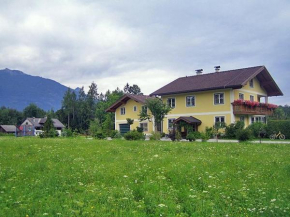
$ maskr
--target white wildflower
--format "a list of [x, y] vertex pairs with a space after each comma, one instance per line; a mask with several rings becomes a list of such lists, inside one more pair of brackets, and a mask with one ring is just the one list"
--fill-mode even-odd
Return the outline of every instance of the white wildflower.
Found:
[[159, 204], [158, 207], [166, 207], [166, 205], [164, 204]]

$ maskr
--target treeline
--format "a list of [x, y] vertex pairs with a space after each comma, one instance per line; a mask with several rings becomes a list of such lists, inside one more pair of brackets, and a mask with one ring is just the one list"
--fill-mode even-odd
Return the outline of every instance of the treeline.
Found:
[[7, 108], [4, 106], [3, 105], [0, 109], [0, 124], [3, 125], [20, 125], [26, 118], [27, 117], [43, 117], [47, 115], [49, 113], [53, 113], [55, 112], [51, 111], [46, 112], [42, 109], [38, 107], [34, 104], [29, 104], [23, 111], [19, 111], [15, 109]]
[[52, 118], [57, 118], [68, 128], [76, 132], [85, 134], [89, 132], [90, 127], [92, 131], [105, 132], [109, 133], [109, 131], [114, 130], [114, 114], [104, 112], [107, 108], [126, 93], [135, 94], [142, 94], [140, 87], [134, 84], [132, 86], [127, 83], [122, 90], [118, 88], [112, 91], [109, 90], [104, 93], [99, 93], [98, 88], [96, 83], [92, 82], [87, 93], [85, 93], [83, 86], [77, 93], [69, 88], [63, 96], [62, 105], [61, 109], [56, 111], [52, 110], [48, 111], [47, 112], [33, 104], [28, 105], [23, 111], [18, 111], [14, 109], [3, 107], [0, 108], [0, 125], [19, 125], [28, 117], [42, 118], [49, 115]]
[[285, 106], [280, 106], [276, 109], [275, 109], [274, 113], [270, 118], [270, 119], [275, 120], [290, 120], [290, 106], [288, 105], [283, 105]]

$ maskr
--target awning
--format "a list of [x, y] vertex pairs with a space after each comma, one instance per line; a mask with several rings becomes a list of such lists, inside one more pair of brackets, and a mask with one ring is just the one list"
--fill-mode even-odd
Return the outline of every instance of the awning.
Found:
[[184, 116], [180, 117], [178, 119], [174, 120], [173, 124], [176, 124], [181, 121], [184, 121], [189, 124], [196, 124], [200, 125], [202, 122], [198, 119], [191, 116]]

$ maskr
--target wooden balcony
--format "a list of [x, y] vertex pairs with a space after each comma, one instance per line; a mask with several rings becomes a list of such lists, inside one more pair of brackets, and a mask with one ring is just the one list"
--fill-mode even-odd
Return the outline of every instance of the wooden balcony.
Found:
[[233, 105], [233, 113], [236, 115], [272, 115], [274, 110], [275, 109], [264, 107], [266, 106], [257, 106], [253, 107], [246, 105]]

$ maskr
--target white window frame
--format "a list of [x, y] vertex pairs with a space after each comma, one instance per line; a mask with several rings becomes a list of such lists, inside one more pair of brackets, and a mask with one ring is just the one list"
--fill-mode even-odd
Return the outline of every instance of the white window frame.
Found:
[[[214, 96], [213, 98], [214, 104], [215, 105], [224, 105], [225, 103], [225, 93], [223, 92], [217, 92], [219, 93], [214, 93], [213, 97]], [[215, 96], [218, 95], [219, 96], [219, 100], [218, 101], [220, 102], [216, 103], [215, 100]], [[221, 94], [223, 96], [222, 99], [223, 99], [223, 103], [221, 103]]]
[[[172, 97], [168, 98], [167, 97], [167, 102], [168, 106], [172, 107], [170, 108], [175, 108], [176, 106], [176, 98]], [[172, 101], [173, 99], [174, 101], [174, 106], [171, 104], [173, 104]]]
[[[215, 116], [214, 119], [214, 123], [221, 122], [219, 123], [226, 123], [226, 117], [224, 116]], [[221, 121], [216, 121], [216, 118], [219, 118], [221, 120], [223, 117], [224, 121], [223, 122]]]
[[239, 93], [239, 99], [244, 100], [244, 93]]
[[[168, 119], [168, 120], [167, 124], [168, 122], [168, 130], [172, 130], [173, 128], [173, 123], [175, 119], [176, 118], [172, 118]], [[170, 123], [169, 122], [172, 121], [172, 126], [170, 128]]]
[[[148, 123], [146, 122], [144, 123], [140, 123], [140, 128], [144, 129], [143, 130], [143, 132], [148, 132]], [[146, 127], [145, 127], [142, 125], [146, 125]]]
[[266, 123], [267, 121], [266, 116], [252, 116], [251, 119], [251, 124], [258, 122], [262, 123]]
[[245, 116], [240, 116], [239, 119], [239, 121], [245, 122]]
[[[185, 97], [186, 108], [187, 107], [195, 107], [196, 103], [196, 97], [193, 95], [189, 95]], [[194, 105], [189, 105], [187, 104], [188, 100], [186, 100], [190, 97], [191, 98], [193, 98], [194, 103], [192, 104]], [[191, 102], [193, 101], [190, 99], [190, 103]]]
[[255, 100], [255, 99], [254, 95], [250, 95], [250, 101], [254, 102]]
[[133, 106], [133, 111], [136, 112], [137, 112], [137, 106]]
[[249, 82], [249, 86], [252, 88], [254, 88], [254, 79], [251, 79]]
[[121, 115], [125, 115], [126, 113], [126, 111], [125, 107], [121, 107], [120, 109], [120, 113]]

